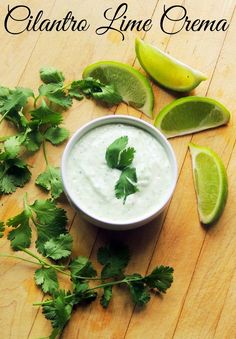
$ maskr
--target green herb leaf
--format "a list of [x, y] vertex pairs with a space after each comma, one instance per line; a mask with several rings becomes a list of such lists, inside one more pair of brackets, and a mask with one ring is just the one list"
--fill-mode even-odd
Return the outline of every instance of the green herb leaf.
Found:
[[47, 241], [44, 246], [45, 250], [45, 256], [51, 258], [55, 260], [59, 260], [59, 259], [68, 257], [71, 253], [73, 240], [71, 235], [69, 234], [61, 234], [56, 238], [54, 238]]
[[54, 145], [57, 145], [65, 141], [69, 136], [69, 132], [67, 129], [60, 127], [56, 126], [58, 127], [51, 127], [47, 129], [44, 135], [45, 139], [49, 141]]
[[105, 157], [107, 164], [110, 168], [118, 168], [120, 158], [120, 154], [126, 147], [128, 143], [128, 137], [126, 136], [122, 136], [114, 141], [113, 143], [109, 145], [106, 151]]
[[[31, 89], [18, 87], [13, 90], [11, 90], [7, 88], [1, 87], [0, 96], [0, 113], [6, 115], [10, 113], [8, 112], [14, 112], [15, 115], [17, 111], [18, 112], [25, 106], [27, 102], [29, 97], [34, 97], [34, 95]], [[17, 122], [18, 124], [18, 120], [17, 118]]]
[[64, 81], [65, 79], [65, 78], [62, 72], [57, 70], [56, 68], [52, 67], [44, 67], [40, 69], [40, 78], [45, 84], [52, 83], [59, 83]]
[[51, 335], [50, 338], [56, 338], [61, 332], [70, 318], [71, 316], [72, 311], [73, 307], [73, 298], [68, 298], [70, 295], [69, 291], [67, 294], [64, 290], [60, 290], [53, 294], [54, 295], [52, 299], [49, 300], [52, 301], [48, 304], [43, 305], [43, 313], [47, 319], [51, 321], [52, 326], [54, 330]]
[[111, 168], [116, 168], [122, 170], [131, 165], [132, 162], [134, 158], [135, 149], [131, 147], [127, 148], [126, 147], [128, 143], [128, 137], [126, 136], [122, 136], [114, 141], [111, 145], [107, 148], [105, 157], [106, 159], [107, 165]]
[[98, 262], [104, 266], [102, 270], [101, 275], [102, 279], [110, 278], [119, 276], [123, 276], [123, 271], [127, 265], [129, 261], [130, 256], [128, 247], [126, 245], [115, 242], [110, 244], [103, 247], [99, 248], [97, 255]]
[[70, 264], [69, 268], [71, 273], [71, 277], [72, 281], [76, 284], [79, 282], [81, 282], [81, 279], [76, 276], [89, 277], [95, 277], [97, 273], [96, 274], [96, 270], [93, 267], [91, 261], [90, 263], [89, 259], [83, 256], [78, 256], [80, 257], [75, 258]]
[[44, 84], [39, 87], [39, 92], [41, 96], [45, 96], [50, 101], [66, 109], [70, 107], [72, 104], [72, 99], [68, 94], [67, 96], [65, 92], [63, 89], [63, 83], [51, 83], [47, 84]]
[[58, 167], [53, 167], [49, 165], [48, 165], [46, 170], [37, 177], [35, 183], [39, 186], [48, 191], [51, 191], [51, 195], [53, 199], [57, 199], [63, 192], [63, 187], [61, 177], [60, 168]]
[[14, 230], [10, 231], [8, 235], [8, 239], [11, 241], [11, 245], [12, 249], [16, 251], [19, 250], [19, 247], [26, 248], [30, 247], [31, 241], [31, 229], [29, 225], [29, 221], [31, 216], [30, 210], [27, 209], [22, 212], [14, 217], [10, 218], [7, 223], [7, 226], [16, 228]]
[[[150, 292], [149, 290], [143, 281], [133, 281], [128, 284], [131, 295], [132, 301], [139, 306], [143, 306], [149, 302], [150, 300]], [[137, 276], [141, 276], [139, 275], [137, 274]]]
[[29, 152], [34, 152], [40, 149], [40, 147], [43, 141], [43, 136], [41, 132], [36, 128], [37, 129], [33, 129], [28, 133], [27, 134], [24, 141], [23, 140], [23, 144]]
[[18, 158], [14, 158], [16, 159], [10, 159], [3, 161], [5, 162], [0, 163], [0, 193], [5, 194], [7, 194], [11, 193], [15, 191], [17, 187], [22, 187], [30, 180], [31, 174], [26, 163]]
[[119, 199], [123, 198], [123, 202], [124, 204], [128, 196], [137, 192], [138, 191], [137, 184], [137, 180], [136, 169], [127, 167], [127, 168], [123, 170], [118, 181], [117, 182], [115, 186], [115, 194], [118, 199]]
[[4, 234], [5, 228], [4, 222], [0, 222], [0, 238], [2, 238]]
[[81, 280], [80, 281], [76, 281], [78, 282], [74, 285], [74, 288], [73, 293], [75, 294], [74, 301], [75, 304], [86, 304], [90, 303], [96, 299], [97, 295], [98, 294], [94, 291], [90, 291], [88, 283]]
[[51, 268], [52, 267], [48, 268], [43, 267], [41, 268], [36, 270], [34, 276], [36, 284], [41, 287], [44, 293], [46, 293], [53, 294], [59, 287], [59, 285], [57, 275], [55, 269]]
[[4, 143], [5, 158], [9, 159], [13, 159], [16, 158], [20, 151], [20, 147], [22, 142], [21, 138], [18, 136], [12, 136], [8, 138]]
[[50, 124], [54, 126], [56, 126], [62, 122], [63, 118], [61, 113], [52, 111], [48, 106], [44, 100], [42, 100], [41, 105], [36, 109], [30, 112], [32, 117], [32, 123], [38, 125], [46, 124]]
[[71, 84], [71, 85], [68, 91], [69, 96], [70, 96], [75, 99], [80, 101], [81, 100], [85, 97], [79, 92], [80, 90], [80, 86], [78, 85], [78, 81], [73, 81]]
[[[122, 102], [122, 98], [115, 89], [113, 85], [109, 85], [103, 84], [98, 80], [90, 77], [83, 80], [74, 81], [73, 84], [72, 89], [73, 93], [76, 93], [76, 90], [80, 93], [92, 98], [98, 101], [101, 101], [110, 105], [114, 105], [119, 103]], [[70, 94], [70, 89], [69, 92]]]
[[109, 305], [110, 301], [112, 297], [112, 286], [107, 286], [105, 287], [104, 288], [104, 293], [101, 298], [100, 300], [100, 304], [104, 307], [102, 308], [107, 308]]
[[67, 228], [66, 230], [67, 219], [65, 210], [57, 207], [55, 202], [50, 200], [36, 200], [33, 205], [30, 206], [35, 213], [37, 217], [35, 224], [37, 229], [38, 237], [36, 242], [36, 246], [38, 250], [41, 254], [45, 255], [46, 251], [44, 246], [47, 241], [53, 238], [60, 236], [60, 234], [64, 234], [68, 233]]
[[149, 275], [145, 277], [145, 281], [147, 285], [151, 288], [154, 288], [161, 292], [165, 293], [166, 291], [171, 285], [173, 281], [173, 273], [174, 271], [172, 267], [166, 266], [161, 266], [155, 268]]

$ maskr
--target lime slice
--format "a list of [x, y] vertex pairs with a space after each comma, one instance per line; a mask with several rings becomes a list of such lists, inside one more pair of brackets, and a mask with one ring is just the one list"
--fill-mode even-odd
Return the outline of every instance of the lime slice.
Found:
[[215, 100], [205, 97], [189, 96], [174, 101], [162, 109], [155, 120], [154, 125], [162, 131], [167, 137], [171, 137], [188, 134], [200, 131], [207, 129], [214, 128], [224, 124], [227, 124], [230, 118], [230, 113], [222, 104]]
[[85, 68], [83, 72], [83, 78], [92, 77], [99, 80], [105, 84], [113, 84], [116, 90], [121, 96], [124, 102], [133, 107], [139, 110], [148, 116], [152, 117], [154, 101], [154, 97], [152, 88], [150, 83], [148, 79], [138, 71], [132, 67], [126, 64], [112, 61], [102, 61], [90, 65]]
[[137, 57], [141, 65], [146, 72], [155, 80], [160, 84], [165, 87], [173, 90], [183, 92], [190, 91], [198, 86], [200, 82], [207, 79], [205, 75], [199, 71], [194, 69], [172, 57], [166, 53], [155, 47], [149, 44], [145, 43], [141, 40], [137, 38], [135, 44], [135, 48]]
[[192, 158], [193, 173], [195, 189], [196, 191], [198, 203], [198, 209], [201, 222], [205, 224], [209, 224], [217, 220], [221, 215], [224, 209], [226, 203], [228, 191], [228, 183], [226, 170], [222, 161], [218, 155], [213, 151], [209, 148], [196, 145], [192, 143], [189, 146]]

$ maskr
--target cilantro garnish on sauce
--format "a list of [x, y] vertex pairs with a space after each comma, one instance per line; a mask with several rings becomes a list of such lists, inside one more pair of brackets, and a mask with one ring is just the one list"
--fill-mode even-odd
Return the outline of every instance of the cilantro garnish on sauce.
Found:
[[117, 199], [123, 199], [123, 203], [124, 205], [128, 196], [137, 192], [138, 191], [137, 184], [137, 176], [135, 167], [129, 167], [132, 163], [134, 158], [135, 150], [133, 147], [127, 147], [128, 143], [128, 136], [122, 136], [114, 141], [112, 144], [110, 144], [106, 151], [105, 157], [107, 164], [110, 168], [114, 168], [118, 169], [122, 171], [120, 177], [115, 186], [115, 195]]

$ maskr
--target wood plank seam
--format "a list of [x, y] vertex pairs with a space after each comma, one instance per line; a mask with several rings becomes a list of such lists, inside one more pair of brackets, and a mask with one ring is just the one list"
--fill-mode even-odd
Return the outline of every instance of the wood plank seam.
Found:
[[[194, 276], [194, 273], [196, 268], [205, 242], [206, 237], [206, 233], [203, 241], [197, 258], [192, 276], [184, 298], [183, 305], [181, 306], [180, 313], [178, 317], [177, 321], [172, 338], [174, 338], [174, 335], [178, 326], [178, 324], [184, 305], [192, 280]], [[227, 30], [225, 35], [217, 58], [215, 64], [210, 80], [209, 84], [206, 90], [205, 96], [207, 96], [215, 73], [216, 68], [222, 52], [227, 35], [229, 30]], [[163, 226], [165, 223], [166, 218], [170, 205], [171, 202], [173, 198], [171, 198], [171, 200], [167, 208], [165, 216], [163, 220], [159, 234], [156, 241], [154, 249], [150, 258], [150, 262], [146, 271], [146, 275], [150, 267], [151, 262], [155, 252]], [[177, 183], [178, 183], [180, 175], [181, 175], [188, 153], [188, 149], [187, 149], [181, 166], [179, 172]], [[131, 318], [130, 318], [128, 326], [125, 333], [124, 339], [126, 337], [129, 327], [131, 321], [135, 310], [135, 307], [134, 307]], [[235, 6], [234, 9], [229, 21], [231, 23], [232, 20], [234, 15], [235, 10]], [[166, 51], [167, 49], [172, 36], [171, 36], [164, 50]], [[227, 168], [231, 158], [232, 154], [232, 152], [228, 161], [226, 168]], [[191, 142], [194, 135], [193, 133], [190, 137], [190, 142]], [[182, 1], [182, 6], [184, 5], [185, 1]], [[236, 143], [236, 138], [234, 144], [233, 148], [234, 147]], [[174, 26], [172, 30], [173, 33], [173, 30], [175, 26]]]
[[[192, 281], [194, 277], [196, 268], [198, 264], [206, 238], [206, 234], [208, 234], [206, 232], [199, 252], [196, 262], [190, 281], [185, 295], [183, 301], [178, 318], [176, 324], [173, 334], [172, 338], [174, 338], [182, 312], [187, 298]], [[206, 96], [209, 91], [219, 60], [225, 43], [229, 30], [227, 30], [218, 56], [217, 59], [212, 75], [209, 85], [206, 92]], [[229, 158], [227, 162], [226, 168], [228, 168], [236, 142], [236, 138], [233, 146], [232, 151]], [[234, 15], [235, 10], [235, 6], [234, 9], [230, 19], [230, 23], [231, 23]], [[183, 164], [184, 164], [187, 156], [187, 152], [186, 152]], [[219, 317], [216, 327], [217, 328], [218, 323], [220, 318]], [[192, 141], [193, 136], [192, 134], [191, 139]], [[223, 306], [222, 309], [223, 311]]]

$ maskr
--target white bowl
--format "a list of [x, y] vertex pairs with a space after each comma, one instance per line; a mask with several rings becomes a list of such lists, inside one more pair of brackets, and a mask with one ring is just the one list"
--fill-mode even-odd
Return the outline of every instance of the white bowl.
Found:
[[[93, 120], [88, 123], [76, 131], [67, 144], [62, 156], [61, 167], [62, 179], [65, 193], [72, 207], [77, 211], [87, 220], [93, 224], [106, 229], [117, 230], [127, 230], [139, 227], [149, 222], [159, 215], [164, 210], [173, 194], [176, 185], [178, 172], [176, 158], [173, 150], [170, 144], [163, 134], [157, 129], [145, 121], [130, 116], [116, 115], [111, 115]], [[122, 223], [111, 222], [111, 223], [101, 219], [92, 214], [89, 210], [85, 210], [80, 206], [79, 202], [75, 200], [70, 192], [66, 174], [66, 170], [68, 162], [68, 157], [72, 149], [79, 139], [83, 137], [86, 133], [95, 128], [106, 124], [126, 124], [140, 128], [151, 134], [163, 147], [167, 155], [171, 165], [172, 173], [172, 181], [168, 193], [160, 206], [152, 213], [136, 219], [131, 222], [129, 221]]]

